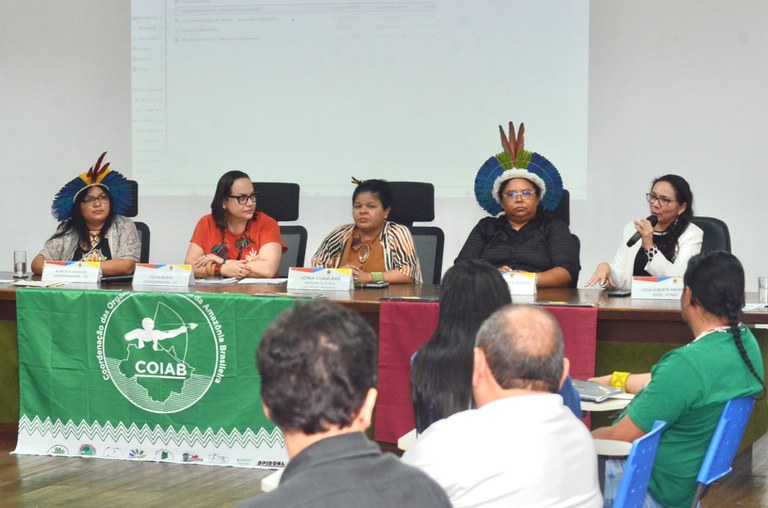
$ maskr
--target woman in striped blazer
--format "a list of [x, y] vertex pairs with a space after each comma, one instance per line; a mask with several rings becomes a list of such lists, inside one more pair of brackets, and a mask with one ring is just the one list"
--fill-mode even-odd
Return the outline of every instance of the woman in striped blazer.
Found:
[[356, 284], [361, 285], [377, 282], [402, 283], [422, 283], [420, 264], [409, 228], [387, 220], [392, 202], [392, 192], [388, 183], [384, 180], [373, 179], [364, 181], [355, 181], [357, 185], [352, 197], [354, 223], [340, 226], [331, 231], [321, 244], [310, 262], [313, 267], [339, 268], [350, 268]]

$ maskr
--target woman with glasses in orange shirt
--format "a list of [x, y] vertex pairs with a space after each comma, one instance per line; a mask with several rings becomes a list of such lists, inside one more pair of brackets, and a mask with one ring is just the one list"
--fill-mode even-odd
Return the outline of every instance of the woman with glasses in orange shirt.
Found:
[[[586, 286], [596, 285], [629, 289], [633, 276], [651, 276], [655, 277], [682, 276], [690, 258], [701, 251], [703, 236], [703, 231], [691, 222], [693, 215], [693, 196], [687, 181], [678, 175], [668, 174], [654, 180], [650, 192], [646, 194], [651, 214], [648, 218], [629, 222], [623, 232], [623, 242], [617, 251], [614, 260], [611, 264], [604, 262], [599, 264], [592, 277], [587, 281]], [[630, 246], [628, 241], [636, 232], [641, 238]]]
[[287, 248], [280, 236], [279, 226], [275, 220], [257, 209], [257, 194], [254, 190], [250, 177], [244, 172], [235, 170], [225, 173], [219, 180], [211, 205], [211, 213], [201, 218], [194, 231], [186, 256], [185, 264], [192, 264], [196, 278], [202, 278], [214, 276], [233, 277], [239, 280], [246, 277], [268, 278], [275, 277], [278, 271], [281, 255]]

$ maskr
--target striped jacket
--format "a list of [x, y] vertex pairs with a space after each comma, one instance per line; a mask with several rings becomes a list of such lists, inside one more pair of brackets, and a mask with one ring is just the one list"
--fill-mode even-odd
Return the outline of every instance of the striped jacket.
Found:
[[[385, 271], [398, 270], [413, 279], [415, 283], [422, 283], [422, 278], [420, 265], [411, 234], [408, 228], [393, 222], [386, 221], [380, 238], [384, 253]], [[354, 224], [347, 224], [336, 228], [323, 240], [311, 261], [311, 267], [319, 267], [338, 268], [341, 263], [346, 244], [351, 237], [354, 229]]]

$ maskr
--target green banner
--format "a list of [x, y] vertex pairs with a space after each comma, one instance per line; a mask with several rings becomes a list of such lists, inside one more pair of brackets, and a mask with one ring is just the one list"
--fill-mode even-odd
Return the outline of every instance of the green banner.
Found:
[[282, 466], [287, 460], [281, 432], [263, 414], [260, 398], [260, 380], [255, 365], [255, 352], [265, 327], [296, 300], [235, 294], [186, 293], [139, 293], [123, 291], [48, 289], [20, 289], [17, 294], [21, 405], [17, 453], [75, 455], [264, 467]]

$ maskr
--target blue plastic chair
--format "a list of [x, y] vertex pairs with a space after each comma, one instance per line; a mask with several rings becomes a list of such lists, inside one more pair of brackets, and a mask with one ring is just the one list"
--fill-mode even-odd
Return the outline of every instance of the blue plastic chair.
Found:
[[655, 421], [651, 431], [634, 441], [626, 462], [621, 480], [613, 504], [613, 508], [627, 508], [642, 507], [651, 475], [662, 430], [667, 424], [663, 421]]
[[727, 402], [717, 425], [697, 478], [697, 490], [691, 506], [696, 507], [709, 485], [730, 473], [733, 460], [736, 454], [754, 405], [754, 397], [743, 397], [733, 399]]

